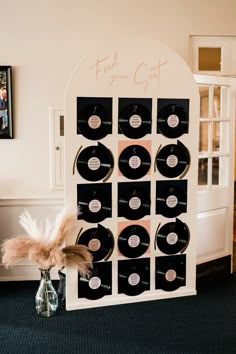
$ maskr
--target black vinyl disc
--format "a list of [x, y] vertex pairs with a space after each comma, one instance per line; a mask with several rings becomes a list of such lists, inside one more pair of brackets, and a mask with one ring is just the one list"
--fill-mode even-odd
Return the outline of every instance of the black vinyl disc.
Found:
[[129, 104], [122, 109], [119, 113], [118, 122], [120, 131], [126, 136], [133, 139], [138, 139], [142, 137], [151, 132], [151, 112], [148, 108], [143, 105], [138, 103], [137, 104]]
[[102, 262], [94, 264], [93, 267], [92, 274], [89, 279], [79, 276], [78, 281], [78, 298], [86, 298], [92, 300], [100, 299], [106, 295], [111, 295], [112, 291], [112, 264], [109, 260], [109, 262]]
[[134, 183], [118, 183], [118, 216], [128, 218], [126, 219], [135, 220], [140, 219], [146, 215], [150, 215], [150, 182], [138, 182]]
[[156, 184], [156, 190], [157, 194], [156, 199], [156, 213], [162, 215], [166, 217], [176, 217], [182, 213], [187, 212], [187, 180], [181, 180], [179, 181], [158, 181]]
[[114, 246], [114, 239], [112, 234], [110, 230], [106, 228], [99, 224], [97, 228], [92, 228], [88, 229], [81, 234], [77, 243], [80, 244], [87, 246], [89, 250], [93, 257], [93, 262], [97, 262], [102, 260], [112, 253]]
[[175, 138], [179, 137], [183, 134], [188, 132], [188, 126], [189, 122], [188, 118], [188, 114], [185, 110], [184, 107], [178, 104], [172, 103], [174, 104], [169, 104], [163, 107], [158, 113], [157, 124], [158, 128], [158, 132], [169, 138]]
[[118, 238], [118, 247], [121, 253], [126, 257], [131, 258], [135, 258], [139, 257], [145, 253], [149, 246], [150, 240], [150, 239], [149, 235], [147, 231], [143, 226], [137, 225], [134, 224], [129, 226], [122, 230]]
[[188, 149], [185, 147], [186, 146], [179, 141], [178, 140], [177, 144], [170, 144], [165, 146], [158, 152], [156, 160], [156, 164], [159, 171], [162, 175], [166, 177], [173, 178], [178, 176], [184, 173], [184, 171], [188, 168], [190, 161], [190, 155]]
[[118, 261], [118, 293], [123, 293], [130, 296], [135, 296], [140, 294], [147, 290], [150, 290], [150, 258], [141, 258], [143, 259], [129, 260], [124, 260]]
[[81, 151], [78, 157], [77, 162], [77, 169], [80, 175], [85, 179], [91, 181], [97, 181], [106, 177], [110, 173], [113, 168], [114, 164], [113, 156], [109, 149], [108, 149], [102, 144], [98, 142], [98, 146], [90, 146]]
[[185, 223], [178, 219], [176, 219], [176, 222], [171, 222], [164, 224], [158, 231], [157, 229], [156, 240], [157, 245], [161, 252], [162, 252], [166, 254], [175, 254], [180, 252], [182, 253], [186, 248], [189, 242], [190, 232], [189, 234], [189, 229]]
[[176, 290], [180, 287], [186, 285], [186, 255], [184, 254], [182, 255], [172, 256], [156, 257], [156, 289], [161, 289], [165, 291], [172, 291]]
[[81, 214], [78, 215], [78, 219], [82, 219], [88, 222], [95, 223], [100, 222], [106, 218], [111, 217], [112, 212], [111, 205], [111, 186], [110, 182], [105, 184], [99, 184], [79, 185], [77, 186], [78, 202], [78, 207]]
[[119, 168], [123, 175], [128, 178], [134, 180], [134, 179], [138, 179], [146, 175], [150, 168], [151, 162], [151, 158], [149, 153], [143, 146], [139, 145], [132, 145], [127, 147], [126, 147], [121, 153], [119, 157]]
[[112, 117], [110, 112], [105, 106], [98, 103], [91, 103], [83, 107], [77, 114], [77, 132], [81, 134], [88, 139], [93, 140], [98, 140], [104, 138], [108, 134], [112, 133]]

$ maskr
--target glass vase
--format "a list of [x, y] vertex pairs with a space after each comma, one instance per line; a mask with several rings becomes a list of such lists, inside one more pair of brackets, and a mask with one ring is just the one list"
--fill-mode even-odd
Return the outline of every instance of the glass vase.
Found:
[[40, 269], [41, 273], [40, 285], [36, 294], [35, 301], [35, 306], [37, 314], [42, 317], [51, 317], [55, 315], [58, 307], [58, 297], [56, 291], [53, 286], [50, 276], [50, 269]]

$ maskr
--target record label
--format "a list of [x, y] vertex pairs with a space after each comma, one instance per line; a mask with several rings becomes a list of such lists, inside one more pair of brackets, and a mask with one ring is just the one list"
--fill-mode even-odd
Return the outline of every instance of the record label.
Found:
[[171, 114], [167, 119], [167, 123], [169, 127], [174, 128], [178, 126], [179, 122], [179, 117], [177, 115], [173, 114]]
[[177, 243], [178, 239], [178, 235], [174, 232], [171, 232], [167, 235], [166, 240], [169, 245], [173, 245]]
[[98, 251], [101, 247], [101, 243], [100, 240], [99, 240], [96, 238], [92, 239], [91, 239], [88, 244], [88, 247], [90, 251], [94, 252]]
[[178, 162], [178, 160], [177, 156], [173, 155], [169, 155], [167, 158], [166, 162], [168, 167], [172, 168], [177, 166]]
[[128, 240], [128, 245], [133, 248], [134, 248], [138, 247], [140, 243], [140, 239], [138, 235], [131, 235]]
[[170, 195], [166, 200], [166, 205], [170, 208], [175, 208], [177, 206], [178, 202], [178, 200], [176, 196], [174, 195]]
[[95, 199], [91, 201], [90, 200], [88, 207], [89, 209], [92, 213], [96, 213], [100, 211], [102, 206], [101, 202], [99, 200]]
[[139, 168], [141, 164], [141, 159], [137, 156], [136, 155], [132, 156], [129, 160], [129, 166], [133, 169]]
[[135, 210], [139, 209], [141, 205], [141, 200], [137, 197], [132, 197], [129, 201], [129, 205], [130, 209]]
[[129, 123], [132, 128], [138, 128], [140, 127], [142, 123], [142, 119], [139, 115], [135, 114], [131, 116], [129, 120]]
[[99, 169], [101, 165], [101, 164], [100, 160], [96, 157], [91, 157], [88, 161], [88, 167], [91, 171], [95, 171]]
[[140, 281], [140, 277], [138, 273], [133, 273], [129, 275], [128, 279], [128, 283], [132, 286], [136, 286], [138, 285]]
[[98, 289], [101, 285], [101, 279], [99, 277], [95, 276], [91, 278], [90, 277], [89, 284], [89, 288], [93, 290], [94, 290]]
[[88, 124], [91, 129], [98, 129], [101, 125], [101, 119], [100, 117], [96, 115], [91, 115], [93, 116], [90, 116], [88, 120]]
[[177, 276], [177, 275], [176, 271], [174, 269], [169, 269], [166, 273], [165, 275], [165, 279], [169, 282], [171, 282], [175, 280]]

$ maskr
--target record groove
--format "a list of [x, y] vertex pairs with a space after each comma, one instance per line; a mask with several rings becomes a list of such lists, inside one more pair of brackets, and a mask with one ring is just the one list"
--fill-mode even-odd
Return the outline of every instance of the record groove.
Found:
[[149, 170], [150, 168], [151, 162], [151, 158], [149, 153], [143, 146], [139, 145], [131, 145], [127, 147], [120, 153], [119, 160], [118, 162], [120, 171], [121, 171], [124, 176], [130, 179], [138, 179], [145, 176]]
[[149, 247], [150, 239], [149, 235], [146, 229], [142, 226], [134, 224], [135, 225], [130, 225], [121, 231], [118, 238], [118, 247], [121, 253], [126, 257], [131, 258], [135, 258], [139, 257], [145, 253]]
[[77, 159], [77, 169], [80, 175], [85, 179], [91, 181], [97, 181], [105, 178], [110, 175], [114, 165], [114, 161], [113, 156], [110, 150], [106, 148], [102, 143], [98, 143], [98, 145], [88, 147], [81, 151]]

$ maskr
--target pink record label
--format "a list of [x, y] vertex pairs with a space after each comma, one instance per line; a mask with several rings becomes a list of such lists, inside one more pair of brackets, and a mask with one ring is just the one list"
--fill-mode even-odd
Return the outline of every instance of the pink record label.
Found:
[[165, 277], [168, 282], [171, 282], [175, 280], [177, 276], [177, 274], [175, 270], [171, 269], [170, 269], [165, 273]]
[[141, 159], [139, 158], [140, 157], [135, 155], [133, 156], [129, 159], [129, 166], [133, 169], [139, 168], [141, 164]]
[[128, 240], [128, 242], [129, 246], [133, 248], [137, 247], [140, 243], [140, 239], [138, 235], [131, 235]]
[[169, 116], [167, 120], [167, 124], [172, 128], [173, 128], [177, 127], [179, 123], [179, 119], [177, 115], [173, 114]]
[[98, 238], [94, 238], [90, 240], [88, 244], [89, 250], [95, 252], [99, 250], [101, 246], [101, 244], [100, 240], [96, 239]]
[[90, 116], [88, 120], [88, 124], [91, 129], [98, 129], [101, 125], [101, 119], [100, 117], [96, 115], [91, 115], [93, 116]]

